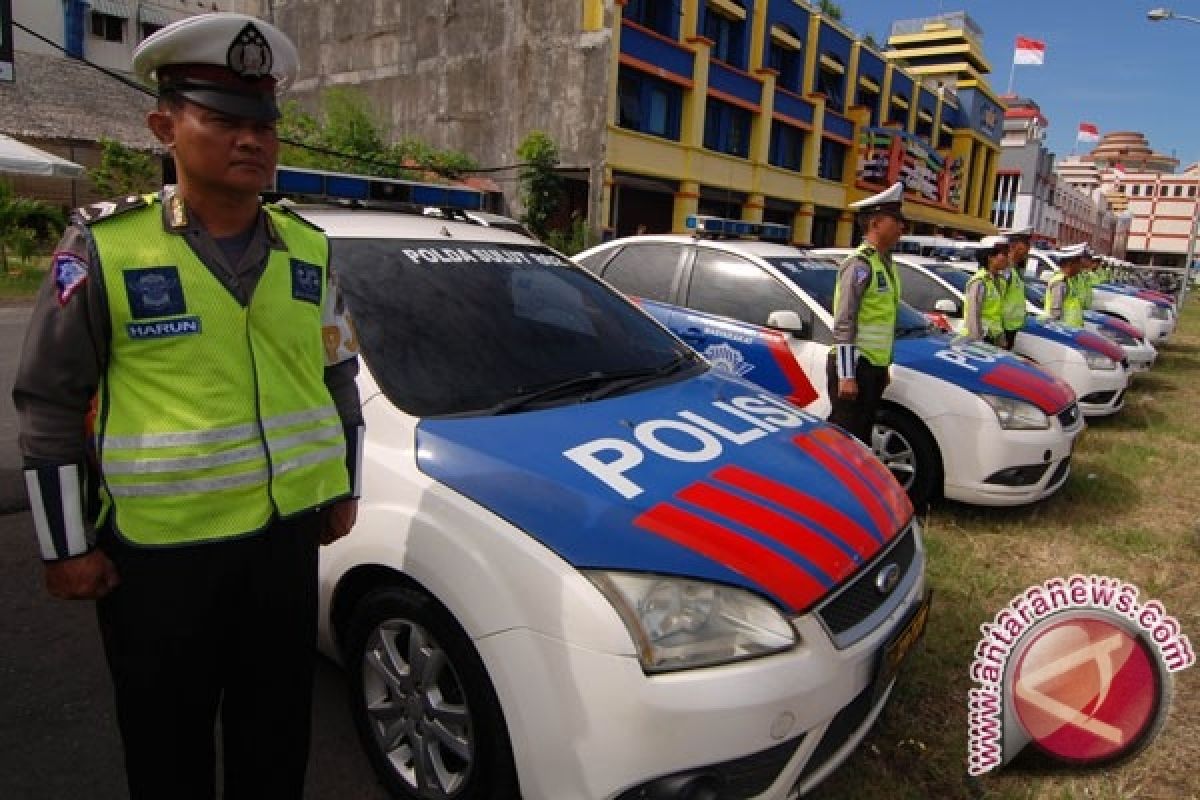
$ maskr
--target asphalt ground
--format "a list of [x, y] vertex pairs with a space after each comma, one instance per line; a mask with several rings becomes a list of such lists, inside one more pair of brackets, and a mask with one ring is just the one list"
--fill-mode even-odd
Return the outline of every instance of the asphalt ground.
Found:
[[[4, 800], [118, 800], [126, 798], [122, 754], [110, 682], [91, 602], [54, 600], [46, 593], [16, 445], [16, 419], [11, 400], [11, 387], [29, 313], [28, 304], [0, 304], [0, 797]], [[388, 795], [376, 781], [353, 730], [341, 668], [322, 658], [318, 664], [315, 684], [312, 745], [305, 795], [309, 800], [383, 800]]]

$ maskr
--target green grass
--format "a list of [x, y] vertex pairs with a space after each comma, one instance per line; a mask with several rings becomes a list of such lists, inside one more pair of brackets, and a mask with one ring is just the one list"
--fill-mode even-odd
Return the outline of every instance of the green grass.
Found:
[[41, 285], [49, 265], [49, 256], [34, 257], [28, 264], [24, 264], [15, 259], [10, 259], [7, 273], [0, 269], [0, 299], [14, 300], [27, 298], [32, 299]]
[[1175, 675], [1175, 699], [1168, 725], [1147, 751], [1121, 766], [1091, 771], [1010, 767], [969, 782], [965, 776], [967, 671], [984, 622], [1023, 589], [1047, 579], [1079, 572], [1112, 575], [1139, 586], [1145, 599], [1159, 598], [1195, 643], [1200, 642], [1200, 354], [1200, 301], [1190, 300], [1170, 345], [1161, 349], [1154, 371], [1135, 379], [1124, 411], [1114, 418], [1092, 422], [1075, 449], [1071, 479], [1055, 497], [1023, 509], [981, 509], [950, 503], [936, 505], [923, 520], [934, 603], [923, 645], [913, 654], [879, 723], [848, 762], [815, 792], [820, 798], [993, 798], [997, 800], [1146, 799], [1200, 798], [1200, 669]]

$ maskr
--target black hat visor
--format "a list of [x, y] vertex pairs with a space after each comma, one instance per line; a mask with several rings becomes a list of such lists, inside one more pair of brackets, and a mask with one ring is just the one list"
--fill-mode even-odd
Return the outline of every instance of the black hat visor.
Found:
[[281, 115], [274, 94], [257, 91], [244, 91], [215, 82], [188, 80], [175, 82], [161, 88], [162, 94], [175, 94], [193, 103], [231, 116], [259, 121], [277, 121]]

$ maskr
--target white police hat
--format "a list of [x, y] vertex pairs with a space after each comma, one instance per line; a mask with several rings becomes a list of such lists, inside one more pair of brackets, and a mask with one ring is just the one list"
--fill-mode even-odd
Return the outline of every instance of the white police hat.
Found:
[[1060, 262], [1082, 258], [1086, 255], [1088, 247], [1086, 243], [1079, 243], [1060, 249], [1057, 254], [1057, 260]]
[[291, 83], [297, 71], [298, 57], [295, 46], [283, 32], [271, 24], [244, 14], [223, 12], [192, 16], [170, 24], [143, 41], [134, 52], [132, 67], [140, 79], [159, 88], [160, 94], [175, 93], [192, 102], [233, 116], [270, 120], [280, 117], [275, 95]]
[[902, 182], [896, 182], [887, 189], [880, 193], [850, 204], [849, 207], [862, 215], [872, 215], [882, 213], [893, 216], [901, 220], [905, 220], [903, 212], [903, 202], [904, 186]]
[[1009, 230], [1005, 232], [1005, 236], [1010, 240], [1022, 238], [1027, 239], [1031, 238], [1034, 232], [1033, 226], [1025, 226], [1023, 227]]
[[993, 235], [982, 238], [980, 244], [980, 249], [992, 250], [998, 246], [1007, 246], [1009, 243], [1009, 237], [1002, 235]]

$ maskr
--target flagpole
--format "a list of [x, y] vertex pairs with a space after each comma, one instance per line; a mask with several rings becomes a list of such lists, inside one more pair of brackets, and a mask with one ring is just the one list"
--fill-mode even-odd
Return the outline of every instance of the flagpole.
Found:
[[1016, 53], [1014, 48], [1014, 55], [1012, 60], [1012, 64], [1010, 68], [1010, 76], [1008, 84], [1007, 94], [1011, 95], [1013, 92], [1013, 86], [1015, 75], [1016, 57]]

